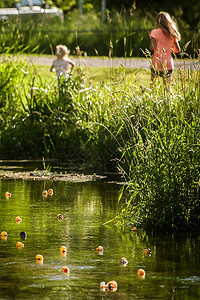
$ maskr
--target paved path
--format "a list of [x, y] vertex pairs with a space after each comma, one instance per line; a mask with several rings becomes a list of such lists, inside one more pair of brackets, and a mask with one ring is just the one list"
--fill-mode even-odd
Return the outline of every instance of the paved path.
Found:
[[[87, 57], [81, 56], [83, 57], [71, 57], [76, 64], [76, 66], [97, 67], [117, 67], [122, 66], [126, 68], [137, 69], [137, 68], [144, 69], [149, 69], [151, 60], [150, 58], [117, 58], [95, 57]], [[52, 63], [55, 58], [55, 56], [36, 55], [28, 56], [30, 55], [23, 55], [23, 56], [29, 63], [43, 65], [47, 65], [50, 67]], [[200, 69], [200, 60], [178, 59], [176, 59], [174, 64], [176, 69], [185, 68], [191, 68], [196, 69], [194, 70]]]
[[[118, 67], [122, 65], [123, 66], [127, 68], [149, 68], [150, 64], [150, 60], [148, 59], [134, 58], [110, 58], [112, 59], [101, 57], [87, 57], [81, 56], [83, 57], [71, 57], [76, 64], [77, 66], [96, 67]], [[49, 55], [48, 57], [42, 56], [28, 56], [27, 58], [28, 62], [41, 65], [47, 65], [51, 66], [52, 62], [55, 58], [55, 56], [50, 57]]]
[[[75, 62], [77, 66], [96, 67], [117, 67], [122, 66], [126, 68], [130, 68], [135, 69], [135, 68], [148, 69], [150, 68], [150, 64], [151, 60], [147, 58], [110, 58], [112, 59], [101, 57], [72, 57], [72, 58]], [[175, 68], [189, 68], [200, 69], [200, 61], [195, 60], [183, 59], [185, 60], [179, 59], [177, 59], [173, 62], [175, 62]], [[52, 62], [55, 58], [55, 56], [50, 57], [50, 56], [44, 57], [46, 56], [39, 56], [33, 55], [35, 56], [28, 57], [28, 61], [31, 63], [43, 65], [47, 65], [51, 66]]]

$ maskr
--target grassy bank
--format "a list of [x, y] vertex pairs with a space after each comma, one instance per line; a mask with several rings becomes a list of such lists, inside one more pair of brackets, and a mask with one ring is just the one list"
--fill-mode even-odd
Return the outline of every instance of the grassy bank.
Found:
[[49, 66], [32, 66], [22, 60], [16, 61], [7, 57], [0, 66], [1, 79], [0, 88], [0, 152], [1, 158], [46, 158], [57, 159], [61, 162], [72, 161], [80, 164], [83, 169], [93, 172], [112, 171], [119, 170], [127, 184], [122, 188], [128, 195], [126, 203], [122, 203], [123, 210], [117, 217], [119, 223], [132, 222], [137, 226], [141, 226], [145, 228], [187, 228], [193, 224], [194, 228], [199, 222], [200, 151], [199, 147], [200, 133], [200, 114], [199, 110], [200, 102], [200, 71], [194, 68], [177, 70], [174, 75], [173, 95], [167, 95], [163, 87], [162, 82], [158, 82], [155, 90], [150, 90], [150, 70], [127, 70], [122, 67], [118, 68], [100, 68], [96, 69], [76, 67], [73, 74], [67, 82], [57, 81], [49, 71]]

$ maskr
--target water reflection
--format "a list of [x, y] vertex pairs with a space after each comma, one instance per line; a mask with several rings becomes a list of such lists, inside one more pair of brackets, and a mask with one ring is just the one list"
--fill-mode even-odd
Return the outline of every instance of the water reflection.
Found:
[[[0, 232], [6, 231], [7, 235], [5, 241], [1, 235], [0, 244], [0, 266], [1, 270], [0, 277], [0, 298], [33, 299], [37, 298], [92, 299], [112, 298], [117, 299], [200, 299], [200, 271], [199, 250], [200, 237], [199, 233], [159, 234], [153, 233], [149, 234], [139, 229], [130, 232], [130, 226], [125, 226], [124, 230], [113, 225], [105, 227], [102, 224], [115, 216], [118, 210], [117, 200], [120, 187], [114, 184], [106, 184], [100, 181], [96, 182], [78, 183], [41, 181], [0, 180], [1, 205], [0, 216]], [[112, 282], [113, 280], [117, 282], [117, 289], [114, 293], [108, 289], [101, 291], [100, 282]], [[54, 190], [52, 196], [43, 197], [42, 192], [50, 189]], [[120, 258], [125, 258], [128, 263], [125, 268], [120, 262]], [[5, 198], [5, 191], [9, 191], [13, 194], [9, 199]], [[103, 256], [96, 250], [100, 244], [103, 249]], [[37, 254], [43, 258], [43, 264], [39, 263], [36, 258]], [[19, 250], [16, 246], [17, 241], [25, 245]], [[23, 220], [17, 225], [15, 221], [17, 215]], [[137, 273], [139, 269], [145, 270], [145, 275], [141, 274]], [[65, 247], [67, 251], [62, 255], [61, 247]], [[152, 253], [148, 253], [144, 249], [150, 249]], [[60, 220], [57, 215], [63, 215]], [[66, 272], [62, 269], [69, 270], [71, 272]]]

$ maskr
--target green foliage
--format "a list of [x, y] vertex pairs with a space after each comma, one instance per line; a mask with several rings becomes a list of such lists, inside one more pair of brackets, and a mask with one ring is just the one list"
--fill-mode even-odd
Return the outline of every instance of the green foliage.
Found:
[[118, 218], [123, 222], [127, 220], [134, 222], [136, 226], [141, 226], [147, 229], [181, 229], [186, 228], [192, 224], [200, 224], [199, 213], [200, 196], [199, 192], [200, 168], [199, 130], [200, 126], [199, 109], [199, 100], [200, 90], [199, 85], [194, 82], [199, 82], [200, 76], [200, 71], [186, 71], [180, 73], [180, 77], [177, 78], [177, 87], [179, 84], [179, 94], [171, 96], [164, 96], [160, 90], [157, 94], [149, 94], [146, 90], [141, 98], [134, 98], [134, 106], [130, 115], [125, 112], [123, 119], [124, 121], [120, 134], [122, 138], [121, 148], [122, 154], [119, 165], [120, 170], [127, 182], [126, 190], [129, 194], [128, 200]]
[[[102, 24], [100, 11], [90, 9], [81, 16], [78, 9], [74, 9], [73, 12], [65, 14], [64, 22], [57, 16], [44, 15], [24, 16], [19, 17], [11, 16], [8, 20], [1, 23], [0, 43], [3, 47], [1, 53], [5, 47], [12, 49], [12, 52], [17, 52], [21, 45], [25, 45], [27, 53], [33, 52], [52, 54], [57, 44], [66, 44], [73, 54], [77, 45], [86, 54], [92, 56], [96, 55], [105, 56], [119, 56], [132, 57], [143, 56], [141, 49], [149, 48], [149, 31], [156, 27], [154, 13], [147, 12], [144, 18], [144, 12], [140, 9], [107, 10], [106, 22]], [[187, 51], [194, 56], [199, 44], [199, 24], [194, 28], [189, 26], [180, 15], [178, 21], [182, 38], [180, 44], [185, 44], [188, 40], [192, 41]], [[178, 10], [177, 14], [182, 14]], [[12, 46], [17, 44], [17, 48]]]
[[[50, 87], [49, 85], [44, 82], [40, 76], [36, 74], [34, 69], [26, 73], [26, 80], [28, 88], [26, 86], [18, 96], [21, 101], [21, 109], [14, 109], [11, 119], [12, 123], [10, 127], [7, 122], [8, 129], [2, 134], [0, 151], [12, 157], [20, 157], [20, 155], [24, 155], [27, 157], [35, 157], [47, 155], [65, 159], [68, 154], [74, 153], [75, 148], [71, 146], [71, 150], [69, 145], [76, 144], [77, 139], [72, 137], [76, 134], [76, 128], [74, 125], [74, 106], [72, 102], [72, 93], [77, 92], [81, 87], [81, 80], [80, 75], [73, 79], [70, 76], [67, 81], [61, 78], [58, 82]], [[8, 108], [8, 111], [12, 106], [12, 98], [10, 97]], [[9, 149], [10, 150], [5, 152], [5, 149]], [[15, 89], [12, 85], [12, 91]]]
[[[127, 183], [123, 189], [127, 199], [123, 206], [122, 212], [115, 218], [124, 224], [127, 220], [145, 228], [186, 228], [192, 224], [199, 224], [200, 152], [199, 148], [200, 132], [199, 104], [200, 94], [200, 71], [191, 65], [191, 69], [179, 69], [174, 75], [174, 95], [167, 95], [162, 83], [158, 82], [154, 90], [150, 89], [140, 75], [138, 84], [138, 77], [139, 70], [133, 70], [131, 77], [123, 68], [115, 69], [110, 68], [108, 79], [104, 76], [100, 76], [101, 80], [97, 85], [87, 80], [87, 69], [75, 67], [72, 74], [67, 80], [62, 78], [58, 81], [54, 78], [47, 80], [39, 74], [37, 68], [29, 65], [13, 56], [5, 56], [0, 67], [1, 77], [1, 97], [0, 118], [1, 122], [0, 149], [1, 158], [55, 158], [62, 162], [71, 160], [82, 164], [83, 168], [95, 172], [116, 170], [116, 164]], [[125, 199], [121, 194], [119, 200]]]
[[13, 0], [1, 0], [0, 7], [1, 8], [5, 8], [14, 7], [14, 5], [15, 1]]
[[69, 11], [69, 10], [73, 8], [71, 7], [77, 6], [77, 1], [75, 0], [47, 0], [47, 3], [51, 5], [53, 4], [55, 6], [61, 9], [65, 12], [65, 11]]
[[1, 132], [1, 136], [4, 132], [4, 130], [7, 130], [7, 127], [11, 126], [12, 123], [15, 117], [16, 112], [20, 109], [19, 90], [24, 79], [26, 71], [25, 71], [27, 66], [25, 62], [18, 60], [14, 60], [14, 57], [9, 58], [8, 55], [6, 59], [2, 58], [2, 62], [0, 65], [0, 74], [1, 78], [0, 89], [0, 116]]

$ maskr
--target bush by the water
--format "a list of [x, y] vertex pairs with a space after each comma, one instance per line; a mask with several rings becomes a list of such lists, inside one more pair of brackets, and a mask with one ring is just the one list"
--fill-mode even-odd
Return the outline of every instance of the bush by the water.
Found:
[[[150, 230], [155, 228], [182, 229], [191, 226], [195, 227], [200, 224], [200, 131], [200, 113], [199, 109], [200, 103], [200, 76], [199, 72], [187, 72], [187, 83], [185, 78], [180, 79], [179, 94], [168, 97], [148, 95], [134, 99], [134, 107], [131, 112], [123, 117], [124, 123], [122, 131], [123, 144], [121, 161], [119, 167], [128, 184], [122, 188], [129, 191], [129, 197], [121, 213], [118, 217], [124, 221], [132, 222], [137, 226], [141, 226]], [[123, 131], [127, 132], [127, 136], [124, 140], [124, 135]], [[184, 77], [184, 73], [180, 74]]]

